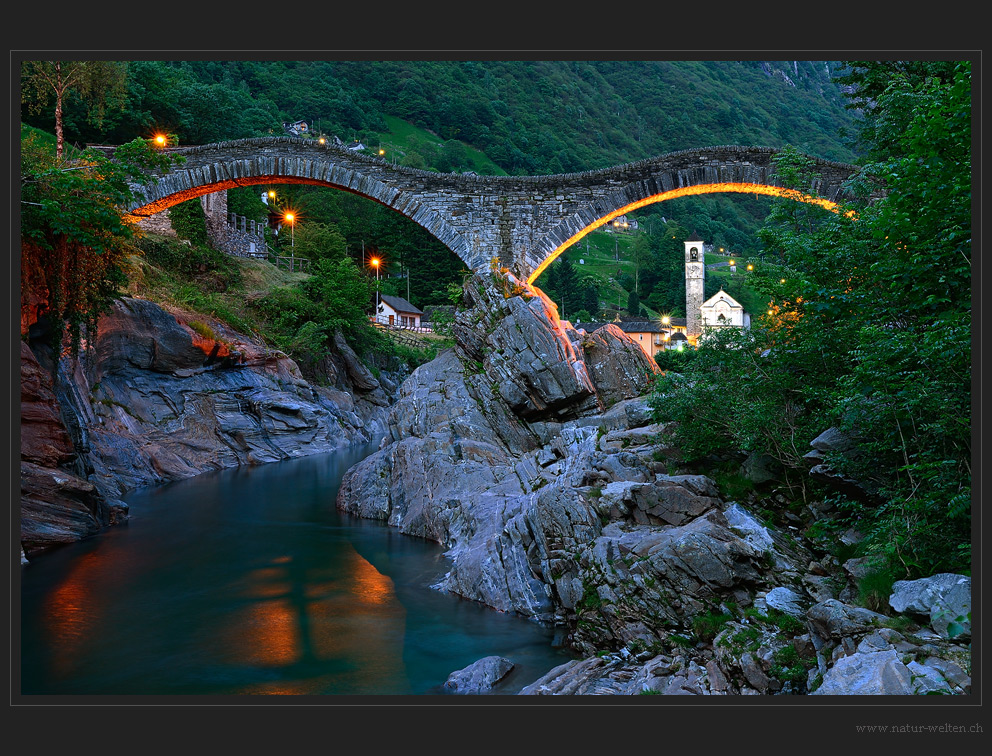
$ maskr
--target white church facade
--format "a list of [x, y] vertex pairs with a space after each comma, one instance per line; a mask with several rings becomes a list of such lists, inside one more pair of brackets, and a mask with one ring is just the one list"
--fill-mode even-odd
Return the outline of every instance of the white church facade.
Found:
[[744, 311], [743, 306], [721, 288], [719, 292], [704, 301], [705, 264], [703, 240], [694, 233], [685, 242], [686, 326], [686, 337], [691, 345], [697, 345], [700, 339], [708, 332], [725, 327], [750, 328], [750, 315]]

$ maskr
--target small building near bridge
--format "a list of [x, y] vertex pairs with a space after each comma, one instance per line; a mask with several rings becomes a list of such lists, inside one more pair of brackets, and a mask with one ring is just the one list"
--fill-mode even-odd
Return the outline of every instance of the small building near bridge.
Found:
[[395, 327], [406, 328], [420, 328], [423, 311], [402, 298], [394, 295], [381, 294], [374, 321], [378, 324]]

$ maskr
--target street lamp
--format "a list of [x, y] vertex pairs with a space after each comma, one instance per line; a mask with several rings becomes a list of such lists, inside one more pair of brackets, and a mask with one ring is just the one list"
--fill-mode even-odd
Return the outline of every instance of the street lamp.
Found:
[[370, 259], [370, 264], [376, 269], [376, 295], [375, 318], [378, 322], [379, 308], [379, 282], [380, 258], [374, 257]]
[[293, 254], [295, 255], [295, 217], [294, 213], [290, 211], [285, 213], [284, 218], [291, 226], [291, 246], [293, 250]]

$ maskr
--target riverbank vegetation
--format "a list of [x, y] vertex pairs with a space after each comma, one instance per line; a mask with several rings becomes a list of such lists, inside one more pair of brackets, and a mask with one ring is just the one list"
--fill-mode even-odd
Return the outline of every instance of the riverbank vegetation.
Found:
[[[832, 502], [841, 516], [811, 532], [836, 545], [838, 532], [852, 528], [863, 536], [854, 554], [869, 557], [873, 573], [888, 580], [924, 577], [943, 571], [969, 574], [971, 549], [971, 71], [969, 62], [862, 62], [855, 62], [842, 82], [855, 88], [851, 105], [864, 110], [865, 124], [858, 137], [867, 157], [855, 182], [864, 197], [833, 213], [806, 204], [777, 201], [760, 235], [765, 252], [751, 281], [773, 303], [748, 332], [726, 333], [705, 342], [690, 361], [658, 382], [653, 400], [658, 420], [677, 420], [678, 444], [689, 459], [699, 462], [726, 453], [765, 455], [773, 460], [795, 499], [807, 496], [810, 440], [833, 426], [855, 444], [848, 452], [827, 455], [830, 467], [860, 484], [866, 495], [854, 497], [815, 491]], [[779, 168], [797, 182], [809, 181], [809, 167], [799, 154], [785, 153]], [[866, 191], [879, 184], [886, 191], [882, 200], [868, 201]]]

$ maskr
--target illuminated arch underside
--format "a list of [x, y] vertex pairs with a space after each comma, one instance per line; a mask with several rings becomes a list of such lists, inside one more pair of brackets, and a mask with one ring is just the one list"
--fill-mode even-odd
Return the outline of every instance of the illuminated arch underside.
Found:
[[566, 250], [590, 232], [631, 211], [656, 203], [681, 197], [713, 193], [735, 193], [758, 194], [786, 198], [821, 206], [833, 212], [838, 212], [838, 206], [835, 202], [787, 188], [749, 183], [714, 183], [683, 187], [647, 197], [614, 210], [570, 237], [547, 257], [527, 279], [527, 284], [533, 284], [545, 269]]
[[170, 194], [134, 209], [124, 216], [125, 221], [134, 222], [158, 213], [188, 200], [220, 191], [242, 187], [275, 184], [302, 184], [332, 188], [361, 196], [384, 205], [382, 201], [348, 187], [322, 180], [305, 177], [278, 175], [261, 175], [252, 177], [241, 177], [237, 179], [225, 179]]

